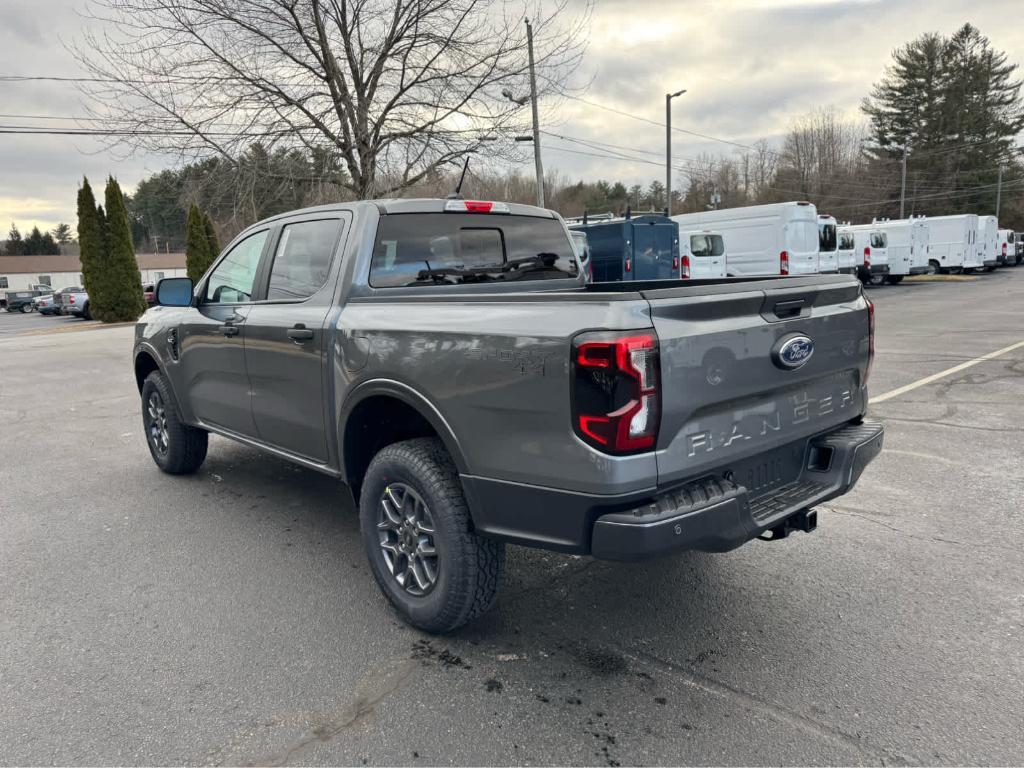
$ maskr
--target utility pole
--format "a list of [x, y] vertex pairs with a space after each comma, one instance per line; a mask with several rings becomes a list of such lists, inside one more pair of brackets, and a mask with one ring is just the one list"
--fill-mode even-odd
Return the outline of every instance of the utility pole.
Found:
[[685, 93], [685, 89], [674, 93], [666, 94], [665, 98], [666, 120], [666, 182], [665, 186], [666, 192], [666, 209], [667, 215], [671, 215], [672, 193], [671, 175], [672, 171], [671, 162], [671, 100]]
[[900, 208], [900, 219], [904, 218], [906, 181], [907, 166], [908, 146], [906, 141], [903, 146], [902, 164], [901, 183]]
[[997, 193], [995, 208], [995, 215], [998, 220], [1001, 204], [1001, 191], [1004, 169], [1004, 165], [1000, 163], [998, 170]]
[[537, 206], [545, 207], [543, 172], [541, 154], [537, 93], [536, 84], [532, 26], [528, 18], [525, 22], [527, 31], [528, 53], [531, 95], [533, 131], [533, 139], [537, 192]]

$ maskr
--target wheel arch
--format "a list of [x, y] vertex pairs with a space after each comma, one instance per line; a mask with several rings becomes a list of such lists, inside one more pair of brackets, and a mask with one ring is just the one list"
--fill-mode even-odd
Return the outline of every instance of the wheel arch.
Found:
[[426, 397], [408, 385], [392, 380], [374, 380], [359, 385], [344, 402], [338, 420], [339, 467], [344, 481], [351, 487], [354, 497], [358, 499], [360, 487], [367, 468], [374, 455], [384, 446], [406, 439], [417, 437], [433, 436], [441, 440], [461, 475], [467, 472], [465, 457], [454, 431], [433, 403]]

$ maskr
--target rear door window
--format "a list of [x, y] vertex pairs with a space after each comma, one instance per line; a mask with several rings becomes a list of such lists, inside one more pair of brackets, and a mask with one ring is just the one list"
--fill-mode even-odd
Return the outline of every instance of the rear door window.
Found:
[[838, 235], [838, 248], [842, 250], [854, 250], [854, 235], [850, 232], [843, 232]]
[[301, 300], [313, 295], [326, 283], [341, 227], [340, 219], [333, 219], [299, 222], [284, 226], [278, 242], [271, 272], [267, 295], [268, 300]]
[[870, 241], [871, 247], [878, 248], [883, 248], [887, 246], [887, 238], [885, 233], [881, 232], [872, 232], [870, 236]]
[[821, 251], [828, 252], [836, 250], [837, 244], [836, 229], [836, 225], [832, 224], [819, 224], [819, 247]]
[[370, 285], [375, 288], [574, 278], [578, 275], [578, 265], [574, 247], [559, 220], [538, 217], [483, 214], [437, 213], [385, 214], [379, 222], [370, 271]]
[[695, 257], [712, 257], [721, 256], [724, 252], [724, 242], [721, 235], [692, 235], [690, 238], [691, 251]]

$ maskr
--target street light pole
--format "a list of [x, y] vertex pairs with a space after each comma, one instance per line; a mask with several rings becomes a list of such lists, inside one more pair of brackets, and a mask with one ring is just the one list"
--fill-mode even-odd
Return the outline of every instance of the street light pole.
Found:
[[537, 205], [542, 208], [545, 206], [539, 124], [533, 41], [532, 26], [528, 18], [525, 22], [527, 31], [528, 53], [531, 95], [534, 155], [537, 191]]
[[666, 120], [666, 210], [668, 215], [671, 215], [672, 194], [671, 175], [671, 100], [685, 93], [686, 89], [665, 95]]

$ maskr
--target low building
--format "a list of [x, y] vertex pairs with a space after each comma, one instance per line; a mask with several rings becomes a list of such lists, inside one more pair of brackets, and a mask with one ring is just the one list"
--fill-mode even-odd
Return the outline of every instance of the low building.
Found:
[[[58, 290], [65, 287], [83, 285], [82, 267], [77, 255], [43, 255], [39, 256], [0, 256], [0, 298], [8, 291], [26, 290], [35, 285], [47, 285]], [[142, 283], [154, 283], [164, 278], [186, 276], [185, 253], [137, 254]]]

